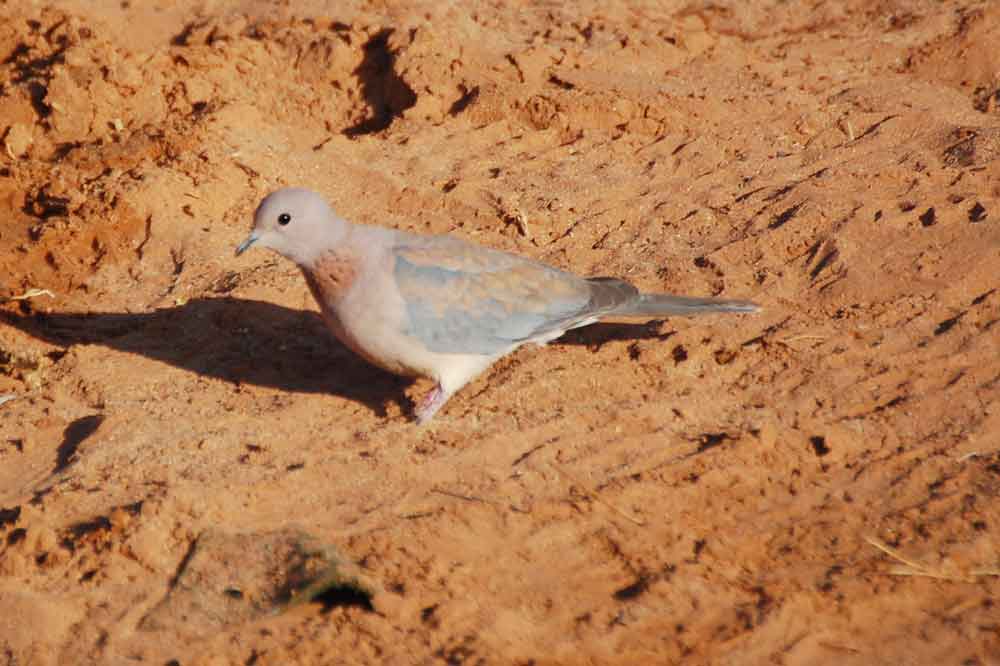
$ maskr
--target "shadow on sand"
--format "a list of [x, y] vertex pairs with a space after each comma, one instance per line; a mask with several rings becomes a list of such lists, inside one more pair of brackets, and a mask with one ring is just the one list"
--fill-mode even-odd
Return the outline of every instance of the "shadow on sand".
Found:
[[[403, 403], [405, 412], [411, 407], [401, 393], [411, 380], [400, 378], [370, 366], [330, 336], [318, 313], [292, 309], [266, 302], [225, 297], [193, 299], [185, 304], [144, 313], [38, 313], [22, 316], [0, 311], [0, 321], [55, 345], [96, 344], [154, 359], [198, 374], [238, 384], [254, 385], [304, 393], [324, 392], [338, 395], [367, 406], [380, 415], [384, 415], [386, 401], [394, 400]], [[661, 333], [658, 320], [642, 324], [600, 323], [570, 332], [558, 342], [598, 348], [609, 340], [666, 339], [671, 333]]]

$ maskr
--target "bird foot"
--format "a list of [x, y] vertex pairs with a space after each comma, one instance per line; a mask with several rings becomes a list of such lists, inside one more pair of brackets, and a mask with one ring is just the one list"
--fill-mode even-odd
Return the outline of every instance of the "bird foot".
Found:
[[434, 416], [445, 403], [450, 396], [443, 389], [440, 384], [436, 384], [432, 390], [425, 396], [415, 411], [418, 424], [424, 424], [431, 420]]

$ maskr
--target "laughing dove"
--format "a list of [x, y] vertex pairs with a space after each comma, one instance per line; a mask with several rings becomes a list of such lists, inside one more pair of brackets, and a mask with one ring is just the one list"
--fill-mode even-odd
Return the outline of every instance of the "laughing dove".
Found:
[[621, 279], [603, 277], [583, 278], [529, 259], [446, 236], [427, 236], [351, 223], [337, 216], [320, 195], [305, 189], [286, 188], [268, 195], [255, 211], [253, 232], [236, 250], [237, 256], [254, 244], [271, 249], [298, 264], [331, 332], [346, 346], [371, 363], [396, 374], [431, 378], [437, 383], [415, 411], [418, 422], [427, 422], [458, 390], [499, 359], [526, 343], [543, 345], [573, 328], [585, 326], [607, 317], [656, 317], [717, 312], [743, 313], [757, 311], [756, 304], [746, 301], [645, 294]]

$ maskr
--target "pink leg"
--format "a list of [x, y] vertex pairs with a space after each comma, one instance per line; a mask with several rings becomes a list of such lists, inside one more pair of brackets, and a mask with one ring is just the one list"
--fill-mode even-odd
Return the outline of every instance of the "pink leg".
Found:
[[434, 388], [427, 394], [416, 409], [415, 412], [418, 424], [424, 424], [431, 420], [441, 407], [446, 403], [451, 394], [446, 393], [440, 384], [436, 384]]

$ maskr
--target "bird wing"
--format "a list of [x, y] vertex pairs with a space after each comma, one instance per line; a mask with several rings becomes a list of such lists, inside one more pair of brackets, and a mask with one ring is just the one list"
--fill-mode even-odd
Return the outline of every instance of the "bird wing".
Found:
[[478, 246], [450, 237], [411, 238], [394, 248], [394, 277], [408, 313], [407, 333], [419, 339], [433, 352], [496, 355], [526, 341], [554, 338], [573, 325], [591, 316], [595, 291], [590, 282], [571, 274], [519, 256]]

